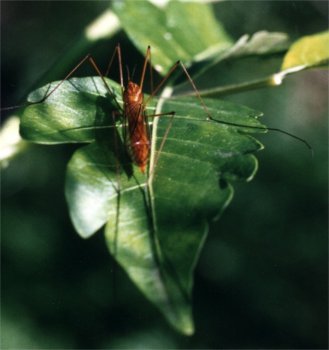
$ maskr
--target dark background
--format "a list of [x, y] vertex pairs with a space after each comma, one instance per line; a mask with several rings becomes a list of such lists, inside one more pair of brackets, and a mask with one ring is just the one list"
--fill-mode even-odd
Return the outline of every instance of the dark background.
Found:
[[[266, 148], [259, 155], [259, 170], [253, 182], [237, 184], [233, 201], [219, 222], [213, 224], [195, 273], [194, 306], [196, 333], [191, 337], [180, 336], [172, 330], [154, 307], [146, 301], [112, 260], [106, 249], [102, 231], [87, 241], [79, 238], [71, 225], [64, 196], [65, 167], [76, 146], [33, 146], [16, 158], [2, 172], [2, 349], [38, 348], [308, 348], [327, 348], [328, 285], [327, 264], [328, 250], [327, 227], [327, 157], [328, 75], [325, 70], [305, 72], [289, 77], [281, 87], [259, 90], [226, 98], [265, 112], [264, 123], [295, 133], [308, 140], [314, 148], [315, 156], [311, 157], [307, 149], [293, 139], [273, 133], [260, 137]], [[2, 106], [8, 106], [22, 102], [26, 93], [47, 78], [62, 79], [69, 67], [58, 68], [57, 63], [77, 41], [85, 27], [109, 5], [106, 1], [42, 2], [1, 1], [1, 40]], [[251, 34], [262, 29], [287, 32], [292, 39], [325, 30], [328, 24], [327, 1], [235, 2], [215, 4], [216, 14], [232, 37], [236, 39], [246, 33]], [[106, 65], [114, 46], [120, 40], [129, 65], [143, 60], [121, 31], [113, 39], [99, 43], [91, 50], [101, 65]]]

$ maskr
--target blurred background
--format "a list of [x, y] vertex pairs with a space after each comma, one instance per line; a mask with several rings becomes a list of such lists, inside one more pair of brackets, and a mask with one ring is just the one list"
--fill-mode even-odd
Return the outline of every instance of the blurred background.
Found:
[[[327, 286], [328, 239], [327, 235], [328, 185], [328, 73], [324, 70], [303, 72], [288, 78], [282, 86], [230, 96], [226, 99], [263, 111], [265, 124], [286, 130], [306, 139], [314, 148], [314, 159], [303, 145], [290, 138], [275, 133], [259, 136], [266, 149], [259, 153], [259, 170], [253, 182], [236, 184], [234, 199], [220, 220], [212, 225], [195, 273], [194, 300], [195, 336], [183, 337], [170, 328], [160, 313], [142, 295], [115, 264], [108, 253], [102, 231], [87, 240], [82, 240], [75, 232], [70, 221], [64, 196], [65, 166], [77, 146], [31, 146], [2, 170], [2, 270], [1, 349], [84, 348], [129, 348], [134, 349], [157, 348], [285, 348], [312, 349], [327, 348], [328, 305]], [[109, 3], [105, 1], [40, 2], [36, 1], [1, 1], [1, 41], [2, 107], [20, 103], [29, 91], [46, 80], [61, 79], [72, 66], [57, 65], [79, 41], [86, 26], [105, 10]], [[217, 18], [223, 23], [228, 33], [236, 40], [245, 33], [251, 34], [259, 30], [287, 32], [292, 39], [325, 30], [328, 25], [328, 3], [324, 1], [250, 1], [246, 3], [235, 1], [213, 4]], [[105, 67], [116, 44], [120, 41], [128, 65], [132, 67], [144, 60], [123, 32], [119, 32], [110, 40], [104, 40], [81, 53], [81, 57], [91, 51], [101, 66]], [[230, 72], [221, 71], [224, 82]], [[206, 86], [207, 80], [199, 82]]]

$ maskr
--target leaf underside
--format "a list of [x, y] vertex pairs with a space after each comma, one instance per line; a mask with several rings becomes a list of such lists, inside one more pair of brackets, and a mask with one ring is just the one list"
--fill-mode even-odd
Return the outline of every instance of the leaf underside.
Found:
[[[150, 128], [155, 128], [155, 146], [152, 152], [152, 161], [157, 160], [155, 168], [149, 170], [154, 180], [147, 185], [148, 178], [131, 161], [122, 139], [123, 122], [118, 117], [118, 108], [99, 77], [72, 79], [63, 83], [45, 102], [29, 106], [24, 112], [21, 124], [21, 133], [25, 138], [38, 143], [56, 143], [85, 142], [90, 144], [77, 150], [68, 164], [66, 184], [66, 195], [72, 220], [77, 231], [84, 238], [89, 237], [104, 225], [107, 244], [111, 252], [133, 281], [147, 297], [159, 308], [174, 327], [185, 334], [193, 334], [193, 322], [191, 312], [192, 273], [206, 234], [209, 220], [216, 218], [227, 205], [232, 197], [231, 181], [251, 179], [257, 167], [257, 162], [252, 153], [262, 148], [261, 144], [248, 134], [251, 130], [247, 128], [237, 128], [206, 120], [206, 112], [197, 99], [192, 97], [177, 98], [164, 101], [161, 112], [176, 111], [175, 117], [149, 118]], [[223, 100], [205, 100], [210, 113], [214, 119], [256, 126], [261, 125], [257, 120], [261, 113]], [[39, 101], [52, 87], [47, 86], [31, 93], [28, 101]], [[111, 86], [120, 103], [120, 86], [107, 79], [107, 83]], [[172, 125], [160, 154], [157, 152], [171, 122]], [[152, 107], [147, 107], [148, 115], [153, 113]]]

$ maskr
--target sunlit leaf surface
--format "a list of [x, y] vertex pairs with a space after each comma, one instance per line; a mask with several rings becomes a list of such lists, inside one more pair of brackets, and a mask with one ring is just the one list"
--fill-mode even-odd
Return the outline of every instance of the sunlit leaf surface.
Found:
[[289, 69], [298, 66], [305, 66], [305, 68], [317, 66], [324, 65], [328, 64], [329, 58], [329, 32], [325, 32], [317, 34], [303, 37], [295, 42], [291, 47], [284, 58], [282, 66], [282, 70]]

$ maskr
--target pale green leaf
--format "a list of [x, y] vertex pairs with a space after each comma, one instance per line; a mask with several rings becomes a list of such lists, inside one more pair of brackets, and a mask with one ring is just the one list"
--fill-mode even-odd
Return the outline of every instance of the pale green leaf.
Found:
[[282, 65], [282, 71], [296, 67], [301, 66], [307, 68], [324, 65], [328, 65], [329, 55], [329, 32], [325, 32], [317, 34], [303, 37], [295, 42], [290, 48], [284, 58]]

